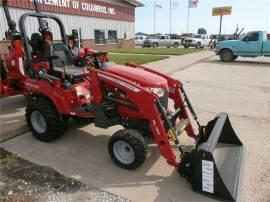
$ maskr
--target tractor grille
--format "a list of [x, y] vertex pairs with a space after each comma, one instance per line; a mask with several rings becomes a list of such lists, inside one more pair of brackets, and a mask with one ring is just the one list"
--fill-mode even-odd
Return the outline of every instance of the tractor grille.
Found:
[[168, 95], [169, 95], [168, 91], [165, 91], [164, 96], [159, 98], [159, 100], [163, 107], [166, 109], [168, 108]]

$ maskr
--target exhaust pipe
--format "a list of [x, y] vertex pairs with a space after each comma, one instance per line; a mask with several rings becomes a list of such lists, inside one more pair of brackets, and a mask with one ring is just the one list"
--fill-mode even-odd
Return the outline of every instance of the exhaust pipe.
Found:
[[16, 29], [16, 24], [14, 20], [12, 20], [10, 14], [8, 6], [8, 0], [3, 0], [2, 5], [3, 3], [3, 7], [7, 21], [9, 29], [10, 34], [11, 33], [15, 33], [17, 32]]
[[192, 186], [193, 190], [214, 198], [229, 201], [238, 201], [239, 199], [240, 184], [241, 178], [244, 153], [244, 148], [242, 143], [236, 134], [232, 127], [229, 119], [227, 113], [220, 113], [211, 121], [204, 128], [203, 140], [199, 145], [197, 149], [193, 151], [188, 155], [185, 156], [177, 171], [183, 176], [183, 171], [189, 171], [185, 173]]
[[[42, 18], [38, 17], [39, 29], [39, 31], [43, 31], [45, 28]], [[36, 13], [40, 14], [41, 13], [38, 1], [36, 0], [34, 0], [34, 3], [33, 1]]]

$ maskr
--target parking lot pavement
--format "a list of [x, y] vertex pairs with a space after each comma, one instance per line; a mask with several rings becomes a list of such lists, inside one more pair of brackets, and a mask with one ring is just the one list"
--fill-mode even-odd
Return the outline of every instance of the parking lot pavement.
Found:
[[15, 96], [11, 97], [7, 97], [1, 98], [0, 103], [1, 101], [0, 108], [0, 142], [1, 142], [28, 131], [28, 130], [26, 126], [24, 114], [25, 114], [25, 108], [24, 108], [27, 102], [26, 98], [23, 96]]
[[212, 51], [205, 50], [203, 51], [197, 52], [195, 53], [178, 56], [171, 56], [170, 58], [153, 62], [144, 65], [152, 68], [167, 74], [171, 74], [176, 72], [180, 70], [183, 70], [190, 67], [190, 66], [198, 63], [208, 59], [214, 56], [216, 52]]
[[[270, 58], [246, 59], [240, 59], [232, 63], [221, 63], [217, 56], [192, 66], [182, 71], [176, 72], [172, 75], [183, 82], [193, 104], [198, 113], [200, 120], [204, 123], [211, 119], [219, 112], [227, 112], [230, 116], [233, 126], [246, 148], [245, 172], [244, 172], [241, 197], [242, 201], [267, 201], [270, 197], [270, 164], [269, 160], [270, 152]], [[107, 143], [110, 137], [120, 127], [115, 127], [105, 130], [96, 128], [92, 125], [86, 126], [72, 125], [67, 133], [63, 137], [52, 143], [41, 143], [36, 140], [28, 133], [0, 144], [0, 146], [26, 159], [41, 165], [50, 166], [66, 176], [73, 178], [87, 185], [96, 187], [131, 200], [139, 201], [213, 201], [213, 200], [193, 192], [188, 182], [179, 176], [173, 168], [169, 166], [161, 156], [155, 144], [150, 144], [147, 159], [141, 167], [133, 171], [126, 171], [114, 165], [107, 152]], [[187, 138], [181, 138], [182, 142], [187, 146], [193, 143]]]

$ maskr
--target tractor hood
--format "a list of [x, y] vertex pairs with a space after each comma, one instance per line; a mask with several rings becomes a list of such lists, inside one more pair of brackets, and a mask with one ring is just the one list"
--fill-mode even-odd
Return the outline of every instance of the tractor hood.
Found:
[[155, 74], [145, 71], [141, 69], [131, 67], [127, 66], [119, 65], [113, 64], [115, 65], [111, 65], [106, 68], [105, 69], [106, 72], [111, 73], [118, 76], [122, 77], [140, 84], [141, 85], [145, 87], [160, 88], [168, 89], [168, 85], [166, 79], [163, 78]]

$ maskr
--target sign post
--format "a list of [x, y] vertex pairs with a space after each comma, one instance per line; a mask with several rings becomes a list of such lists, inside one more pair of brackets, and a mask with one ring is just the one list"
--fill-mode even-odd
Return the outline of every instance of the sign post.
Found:
[[223, 15], [231, 15], [232, 9], [232, 7], [216, 7], [212, 9], [212, 16], [220, 16], [220, 20], [219, 35], [219, 40], [218, 38], [219, 42], [221, 39], [222, 25]]
[[222, 23], [223, 15], [220, 15], [220, 22], [219, 35], [219, 40], [218, 38], [219, 42], [221, 39], [222, 25]]

